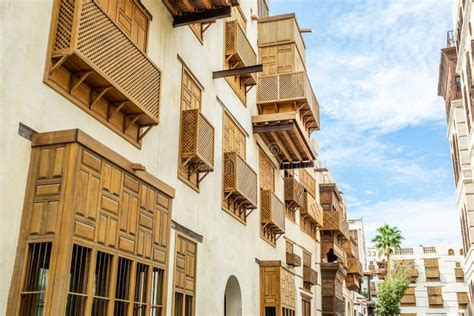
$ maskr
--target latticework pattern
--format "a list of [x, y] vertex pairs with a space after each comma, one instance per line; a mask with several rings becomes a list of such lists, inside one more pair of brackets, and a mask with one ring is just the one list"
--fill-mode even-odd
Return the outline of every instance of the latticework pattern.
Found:
[[142, 116], [137, 118], [137, 124], [152, 125], [158, 123], [161, 81], [161, 74], [159, 70], [150, 60], [132, 41], [110, 17], [100, 8], [96, 2], [88, 0], [82, 0], [80, 12], [75, 12], [74, 2], [70, 0], [61, 0], [59, 4], [53, 49], [53, 56], [59, 56], [66, 51], [71, 52], [82, 60], [74, 65], [65, 63], [74, 72], [85, 72], [93, 70], [94, 74], [89, 76], [84, 82], [91, 85], [91, 89], [109, 86], [114, 89], [114, 93], [101, 94], [105, 99], [114, 96], [110, 102], [116, 102], [118, 97], [123, 102], [125, 96], [127, 105], [121, 110], [130, 113], [144, 112]]
[[110, 80], [139, 104], [145, 108], [149, 113], [155, 117], [159, 116], [160, 83], [161, 75], [159, 69], [151, 63], [149, 59], [130, 40], [108, 16], [93, 2], [84, 2], [80, 18], [78, 36], [77, 49], [107, 76]]
[[293, 177], [286, 177], [284, 180], [285, 197], [285, 201], [288, 203], [293, 204], [298, 208], [300, 208], [304, 207], [305, 203], [304, 194], [304, 188], [302, 184]]
[[56, 30], [54, 45], [54, 50], [57, 51], [67, 50], [70, 46], [72, 27], [73, 18], [74, 12], [74, 0], [65, 0], [60, 2], [59, 6], [58, 17], [58, 22]]
[[225, 55], [229, 57], [232, 56], [233, 60], [241, 63], [241, 66], [246, 66], [255, 65], [257, 61], [256, 54], [242, 29], [237, 20], [235, 20], [226, 22], [225, 27]]
[[190, 110], [186, 110], [182, 112], [181, 131], [181, 148], [182, 152], [181, 154], [183, 159], [192, 159], [194, 163], [202, 166], [198, 166], [200, 170], [212, 170], [214, 165], [214, 128], [205, 118], [200, 112], [199, 109], [194, 109]]
[[284, 205], [274, 194], [271, 190], [261, 190], [261, 209], [262, 223], [274, 227], [276, 232], [281, 233], [285, 232], [285, 210]]
[[257, 175], [243, 159], [235, 152], [228, 152], [224, 154], [224, 192], [232, 194], [243, 200], [242, 204], [246, 204], [250, 207], [256, 208], [257, 202]]

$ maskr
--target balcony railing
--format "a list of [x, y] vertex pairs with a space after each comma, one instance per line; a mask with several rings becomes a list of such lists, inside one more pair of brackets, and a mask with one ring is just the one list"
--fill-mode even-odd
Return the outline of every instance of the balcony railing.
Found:
[[[52, 48], [47, 76], [48, 84], [51, 84], [67, 97], [107, 125], [113, 124], [112, 128], [128, 135], [138, 143], [141, 139], [140, 128], [158, 125], [160, 98], [161, 74], [158, 68], [132, 41], [121, 29], [98, 5], [96, 1], [86, 0], [60, 0], [57, 15], [52, 17], [54, 26]], [[129, 127], [138, 126], [134, 136], [130, 136]]]
[[186, 110], [182, 112], [181, 129], [181, 158], [187, 162], [185, 163], [193, 166], [200, 172], [208, 172], [213, 170], [214, 166], [214, 128], [198, 109], [194, 109], [190, 110]]
[[270, 227], [275, 233], [279, 234], [283, 234], [285, 231], [285, 207], [283, 203], [279, 200], [271, 190], [261, 190], [261, 209], [262, 223], [266, 226]]
[[287, 204], [287, 207], [293, 210], [300, 209], [305, 207], [304, 188], [300, 182], [293, 177], [285, 177], [284, 182], [285, 196], [285, 200]]
[[238, 204], [246, 209], [255, 209], [257, 206], [257, 175], [239, 154], [235, 152], [228, 152], [224, 154], [224, 192], [226, 196], [225, 198], [231, 198], [234, 204]]
[[303, 267], [303, 281], [308, 284], [312, 285], [316, 285], [318, 276], [317, 271], [308, 267]]
[[[225, 27], [225, 52], [226, 62], [229, 62], [234, 67], [245, 67], [257, 64], [257, 56], [246, 36], [245, 32], [240, 25], [237, 20], [236, 20], [226, 22]], [[245, 82], [248, 85], [252, 85], [256, 84], [256, 73], [251, 73]]]
[[282, 103], [295, 102], [302, 105], [305, 116], [302, 120], [306, 122], [310, 131], [318, 129], [320, 125], [319, 110], [319, 104], [316, 98], [307, 75], [306, 71], [300, 71], [284, 74], [260, 75], [258, 77], [257, 92], [257, 104], [276, 103]]
[[455, 47], [456, 45], [456, 39], [454, 30], [451, 30], [447, 32], [447, 47]]
[[288, 266], [293, 267], [300, 267], [301, 265], [301, 257], [297, 255], [294, 253], [286, 252], [286, 262]]
[[396, 255], [413, 255], [413, 248], [399, 248], [401, 249], [396, 249], [395, 252]]
[[305, 201], [305, 207], [300, 210], [301, 215], [309, 217], [314, 224], [321, 227], [323, 224], [323, 211], [316, 202], [314, 198], [307, 192], [304, 193]]
[[423, 247], [423, 253], [426, 254], [435, 254], [436, 252], [436, 248], [434, 247]]

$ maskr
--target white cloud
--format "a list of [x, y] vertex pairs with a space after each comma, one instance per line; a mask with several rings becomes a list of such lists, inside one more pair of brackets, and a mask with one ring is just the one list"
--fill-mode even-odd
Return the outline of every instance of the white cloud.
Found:
[[445, 43], [445, 33], [450, 24], [449, 17], [450, 0], [443, 0], [403, 1], [370, 1], [366, 4], [356, 2], [355, 9], [336, 17], [328, 27], [328, 34], [323, 37], [323, 43], [310, 48], [308, 56], [312, 78], [322, 104], [322, 112], [331, 118], [343, 121], [353, 128], [365, 130], [375, 130], [380, 133], [391, 132], [408, 125], [415, 125], [427, 121], [441, 121], [444, 117], [444, 110], [441, 98], [437, 97], [437, 77], [439, 58], [439, 50]]
[[405, 237], [404, 246], [409, 247], [421, 245], [428, 246], [452, 243], [460, 244], [461, 240], [458, 215], [454, 202], [454, 196], [446, 196], [429, 199], [420, 199], [402, 200], [398, 199], [383, 201], [374, 204], [362, 206], [353, 209], [353, 217], [363, 217], [366, 236], [368, 243], [372, 239], [375, 234], [377, 228], [386, 223], [392, 226], [397, 226]]

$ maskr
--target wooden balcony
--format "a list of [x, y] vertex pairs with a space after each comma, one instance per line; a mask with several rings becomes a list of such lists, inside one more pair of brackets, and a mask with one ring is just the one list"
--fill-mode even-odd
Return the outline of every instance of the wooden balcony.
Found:
[[310, 132], [320, 129], [319, 108], [319, 104], [314, 93], [307, 75], [306, 71], [297, 71], [295, 72], [279, 74], [259, 75], [257, 82], [257, 103], [259, 106], [268, 105], [294, 105], [299, 111], [301, 121], [305, 123], [305, 128]]
[[343, 248], [345, 252], [346, 253], [351, 257], [358, 257], [359, 255], [357, 245], [355, 241], [351, 238], [350, 238], [343, 243]]
[[[237, 20], [225, 22], [225, 54], [226, 62], [233, 68], [241, 68], [256, 65], [257, 63], [257, 56], [248, 39], [244, 31]], [[240, 74], [241, 83], [246, 86], [255, 85], [257, 82], [257, 77], [256, 73]]]
[[350, 274], [357, 274], [358, 276], [362, 276], [362, 267], [358, 257], [348, 257], [347, 260], [347, 273]]
[[295, 212], [297, 209], [301, 209], [305, 207], [304, 188], [300, 182], [293, 177], [285, 177], [284, 182], [285, 198], [286, 206], [291, 212]]
[[199, 172], [207, 173], [214, 170], [214, 128], [198, 109], [193, 109], [191, 110], [186, 110], [182, 112], [181, 129], [181, 138], [180, 142], [181, 150], [181, 157], [185, 165], [189, 166]]
[[301, 257], [297, 255], [294, 253], [286, 252], [286, 262], [288, 266], [293, 267], [300, 267], [301, 265]]
[[224, 193], [225, 195], [224, 200], [228, 201], [227, 205], [238, 207], [242, 211], [251, 210], [257, 208], [257, 175], [239, 154], [235, 152], [224, 153]]
[[168, 0], [163, 0], [163, 2], [174, 18], [173, 25], [175, 27], [197, 23], [210, 23], [218, 19], [226, 18], [231, 16], [231, 7], [240, 5], [238, 0], [186, 0], [182, 1]]
[[138, 146], [141, 140], [151, 127], [158, 124], [160, 99], [161, 73], [157, 66], [148, 58], [146, 54], [133, 43], [131, 39], [101, 8], [96, 1], [86, 0], [78, 0], [74, 1], [60, 0], [52, 19], [53, 27], [49, 60], [44, 81], [100, 121], [128, 140]]
[[253, 132], [259, 135], [267, 146], [272, 149], [275, 157], [280, 163], [287, 162], [311, 162], [317, 158], [310, 142], [308, 134], [297, 112], [283, 112], [285, 113], [264, 114], [252, 116]]
[[323, 210], [323, 225], [321, 228], [322, 231], [334, 231], [342, 235], [344, 238], [349, 239], [349, 229], [347, 221], [344, 214], [342, 210], [336, 211], [329, 211]]
[[318, 284], [317, 283], [318, 276], [317, 271], [308, 267], [303, 267], [303, 282], [312, 285], [310, 286]]
[[360, 290], [360, 278], [358, 274], [348, 273], [345, 280], [346, 282], [346, 288], [352, 291], [357, 291], [359, 288]]
[[307, 192], [305, 192], [304, 195], [305, 203], [305, 207], [300, 209], [300, 211], [301, 215], [307, 217], [316, 225], [320, 227], [323, 225], [323, 211], [312, 196]]
[[285, 231], [285, 206], [276, 196], [271, 190], [261, 190], [261, 209], [262, 223], [265, 227], [269, 227], [274, 233], [279, 234], [283, 234]]

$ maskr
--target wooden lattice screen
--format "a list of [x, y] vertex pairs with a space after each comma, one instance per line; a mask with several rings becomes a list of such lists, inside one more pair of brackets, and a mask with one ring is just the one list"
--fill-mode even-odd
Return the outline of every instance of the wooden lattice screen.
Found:
[[428, 293], [428, 297], [429, 305], [430, 307], [434, 306], [435, 307], [443, 306], [443, 302], [442, 289], [441, 287], [428, 287], [427, 289]]
[[48, 52], [49, 57], [45, 74], [45, 82], [64, 96], [136, 146], [140, 146], [141, 140], [151, 128], [159, 123], [159, 112], [161, 81], [161, 72], [145, 53], [148, 22], [147, 13], [134, 1], [101, 0], [100, 2], [89, 0], [55, 0], [52, 21], [52, 36]]
[[202, 92], [201, 86], [196, 82], [191, 74], [184, 67], [182, 76], [181, 113], [180, 142], [179, 177], [196, 190], [199, 190], [199, 185], [206, 175], [214, 169], [214, 128], [211, 124], [200, 111], [201, 106]]

